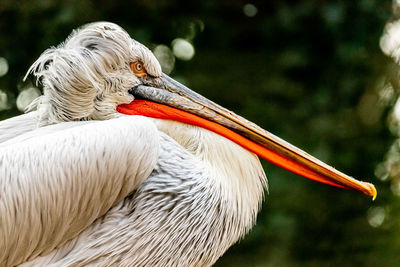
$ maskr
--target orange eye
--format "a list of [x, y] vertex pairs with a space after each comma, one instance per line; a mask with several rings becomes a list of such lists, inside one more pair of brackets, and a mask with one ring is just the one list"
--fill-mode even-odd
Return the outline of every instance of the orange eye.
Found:
[[134, 74], [138, 77], [143, 77], [147, 75], [147, 73], [144, 67], [142, 62], [138, 61], [135, 61], [130, 63], [130, 67]]

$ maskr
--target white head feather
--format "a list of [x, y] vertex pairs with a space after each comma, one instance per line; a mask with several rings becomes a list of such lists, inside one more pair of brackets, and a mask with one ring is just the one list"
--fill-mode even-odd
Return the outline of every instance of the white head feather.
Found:
[[162, 74], [160, 64], [148, 48], [130, 38], [129, 34], [116, 24], [105, 22], [98, 22], [86, 25], [79, 29], [73, 31], [66, 41], [57, 46], [46, 50], [30, 68], [25, 77], [31, 73], [37, 77], [37, 83], [43, 86], [44, 95], [35, 101], [32, 107], [37, 107], [41, 114], [42, 123], [49, 124], [65, 121], [70, 121], [94, 119], [110, 119], [115, 113], [115, 107], [120, 104], [129, 103], [134, 99], [127, 91], [141, 82], [130, 70], [129, 63], [140, 60], [143, 64], [148, 74], [157, 77]]

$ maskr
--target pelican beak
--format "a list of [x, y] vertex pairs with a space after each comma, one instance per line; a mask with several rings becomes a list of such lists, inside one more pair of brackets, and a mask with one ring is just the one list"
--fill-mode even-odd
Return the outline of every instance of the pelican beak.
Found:
[[118, 106], [117, 110], [123, 114], [137, 115], [174, 120], [199, 126], [210, 130], [222, 135], [261, 157], [281, 167], [304, 177], [323, 183], [347, 189], [359, 191], [375, 199], [377, 194], [375, 187], [370, 183], [359, 181], [339, 171], [265, 130], [253, 123], [218, 105], [188, 88], [164, 74], [161, 78], [143, 77], [143, 84], [129, 90], [137, 98], [131, 103]]

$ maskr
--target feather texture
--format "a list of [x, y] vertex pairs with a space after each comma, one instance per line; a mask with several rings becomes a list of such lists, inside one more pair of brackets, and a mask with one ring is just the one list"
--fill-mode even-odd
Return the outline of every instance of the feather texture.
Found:
[[[210, 168], [210, 159], [201, 158], [205, 153], [193, 153], [191, 149], [209, 144], [200, 138], [198, 143], [193, 142], [190, 149], [184, 148], [167, 135], [160, 133], [160, 153], [157, 160], [157, 164], [151, 175], [134, 192], [96, 221], [79, 236], [50, 254], [39, 258], [21, 266], [190, 266], [208, 266], [213, 264], [222, 254], [254, 225], [257, 212], [260, 206], [266, 179], [258, 160], [255, 156], [228, 140], [227, 153], [240, 153], [230, 158], [249, 157], [243, 162], [234, 160], [227, 163], [236, 164], [238, 168], [251, 169], [247, 164], [255, 165], [257, 170], [245, 177], [232, 171], [228, 172]], [[190, 132], [203, 135], [205, 139], [221, 137], [195, 126]], [[217, 148], [214, 152], [216, 157], [224, 157]], [[251, 196], [244, 194], [242, 192], [251, 193]], [[243, 181], [231, 181], [236, 178]], [[214, 150], [211, 146], [206, 150]], [[219, 160], [226, 163], [224, 158]]]
[[13, 266], [41, 254], [46, 254], [73, 238], [133, 191], [146, 179], [155, 166], [159, 148], [158, 133], [153, 124], [146, 118], [136, 116], [86, 124], [71, 128], [71, 123], [57, 126], [55, 130], [48, 129], [38, 130], [38, 135], [29, 133], [29, 138], [18, 137], [23, 141], [15, 142], [11, 139], [3, 145], [0, 151], [0, 226], [0, 266]]

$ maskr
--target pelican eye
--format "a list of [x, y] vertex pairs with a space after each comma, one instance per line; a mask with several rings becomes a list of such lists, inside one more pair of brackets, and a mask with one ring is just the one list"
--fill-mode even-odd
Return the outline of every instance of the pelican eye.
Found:
[[147, 75], [147, 73], [144, 67], [142, 62], [140, 61], [134, 61], [136, 62], [132, 62], [129, 64], [132, 71], [137, 77], [143, 77]]

